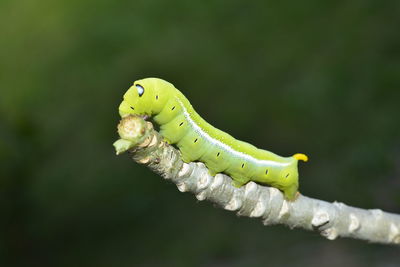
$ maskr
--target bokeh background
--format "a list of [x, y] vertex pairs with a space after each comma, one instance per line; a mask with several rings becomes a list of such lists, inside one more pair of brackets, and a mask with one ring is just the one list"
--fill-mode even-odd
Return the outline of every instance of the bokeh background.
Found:
[[131, 160], [127, 155], [116, 156], [111, 144], [117, 139], [116, 126], [119, 120], [117, 108], [124, 93], [134, 80], [150, 76], [163, 78], [175, 84], [188, 98], [200, 114], [213, 125], [241, 139], [283, 155], [303, 152], [309, 155], [310, 161], [300, 166], [301, 193], [331, 202], [335, 200], [363, 208], [378, 208], [400, 214], [400, 15], [400, 2], [361, 0], [337, 1], [165, 1], [157, 0], [125, 1], [81, 0], [57, 1], [1, 0], [0, 9], [0, 266], [320, 266], [398, 266], [400, 262], [399, 248], [346, 239], [327, 241], [317, 234], [278, 226], [264, 227], [259, 220], [239, 217], [205, 202], [198, 202], [193, 195], [178, 192], [177, 188]]

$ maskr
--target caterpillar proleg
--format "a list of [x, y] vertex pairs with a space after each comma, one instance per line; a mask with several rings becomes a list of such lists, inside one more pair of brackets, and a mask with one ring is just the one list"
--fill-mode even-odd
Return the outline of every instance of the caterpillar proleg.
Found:
[[209, 124], [197, 114], [185, 96], [169, 82], [156, 78], [146, 78], [135, 82], [124, 95], [123, 100], [119, 107], [119, 112], [122, 117], [132, 114], [150, 116], [160, 127], [160, 133], [169, 143], [174, 144], [179, 148], [184, 162], [200, 161], [204, 163], [213, 175], [217, 173], [225, 173], [233, 178], [233, 185], [239, 187], [251, 181], [272, 186], [282, 191], [286, 199], [294, 201], [298, 188], [298, 170], [297, 166], [298, 160], [307, 161], [307, 156], [299, 153], [289, 157], [282, 157], [266, 150], [259, 149], [248, 143], [238, 140]]

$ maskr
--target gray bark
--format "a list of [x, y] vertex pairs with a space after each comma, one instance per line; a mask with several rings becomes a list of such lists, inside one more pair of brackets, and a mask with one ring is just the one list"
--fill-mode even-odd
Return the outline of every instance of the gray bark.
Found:
[[320, 200], [310, 198], [300, 194], [295, 201], [286, 201], [280, 191], [274, 188], [261, 185], [251, 182], [240, 188], [234, 187], [229, 176], [222, 174], [218, 174], [214, 177], [210, 175], [205, 165], [199, 162], [186, 163], [182, 162], [179, 151], [164, 141], [162, 136], [154, 130], [152, 124], [137, 116], [129, 116], [122, 119], [118, 127], [118, 131], [121, 138], [113, 144], [118, 155], [128, 150], [136, 162], [147, 165], [154, 172], [176, 184], [179, 191], [193, 193], [198, 200], [208, 200], [227, 210], [236, 211], [238, 215], [243, 216], [260, 218], [265, 225], [283, 224], [293, 228], [301, 228], [313, 231], [317, 231], [323, 236], [331, 240], [341, 237], [348, 237], [365, 240], [371, 242], [391, 244], [400, 244], [400, 215], [384, 212], [379, 209], [367, 210], [348, 206], [339, 202], [330, 203]]

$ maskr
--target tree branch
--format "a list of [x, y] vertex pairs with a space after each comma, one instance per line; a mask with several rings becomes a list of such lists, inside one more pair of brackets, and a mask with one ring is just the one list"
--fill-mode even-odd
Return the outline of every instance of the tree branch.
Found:
[[251, 181], [239, 189], [231, 185], [232, 180], [228, 175], [218, 174], [214, 177], [209, 174], [205, 164], [198, 162], [184, 163], [181, 159], [179, 150], [166, 143], [161, 135], [153, 129], [153, 125], [137, 116], [129, 116], [122, 119], [118, 126], [118, 131], [121, 138], [113, 144], [118, 155], [128, 150], [136, 162], [147, 165], [153, 171], [176, 184], [180, 192], [192, 192], [198, 200], [209, 200], [227, 210], [236, 211], [238, 215], [242, 216], [262, 218], [264, 225], [283, 224], [293, 228], [302, 228], [308, 230], [318, 231], [321, 235], [331, 240], [341, 237], [348, 237], [365, 240], [371, 242], [400, 245], [400, 215], [384, 212], [380, 209], [366, 210], [348, 206], [339, 202], [330, 203], [300, 195], [294, 202], [286, 201], [280, 191], [275, 188], [259, 185]]

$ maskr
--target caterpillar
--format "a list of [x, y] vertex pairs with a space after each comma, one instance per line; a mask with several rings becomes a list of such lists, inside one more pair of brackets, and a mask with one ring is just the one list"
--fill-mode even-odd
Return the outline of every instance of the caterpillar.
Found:
[[182, 161], [187, 162], [199, 161], [204, 162], [211, 174], [224, 173], [232, 177], [234, 186], [240, 187], [250, 181], [268, 185], [281, 190], [287, 200], [295, 200], [299, 185], [297, 160], [308, 161], [308, 156], [299, 153], [289, 157], [282, 157], [266, 150], [259, 149], [248, 143], [238, 140], [209, 124], [197, 114], [185, 96], [169, 82], [158, 78], [145, 78], [134, 82], [124, 95], [119, 108], [119, 115], [123, 117], [131, 114], [149, 116], [160, 128], [160, 133], [168, 143], [176, 145], [181, 153]]

